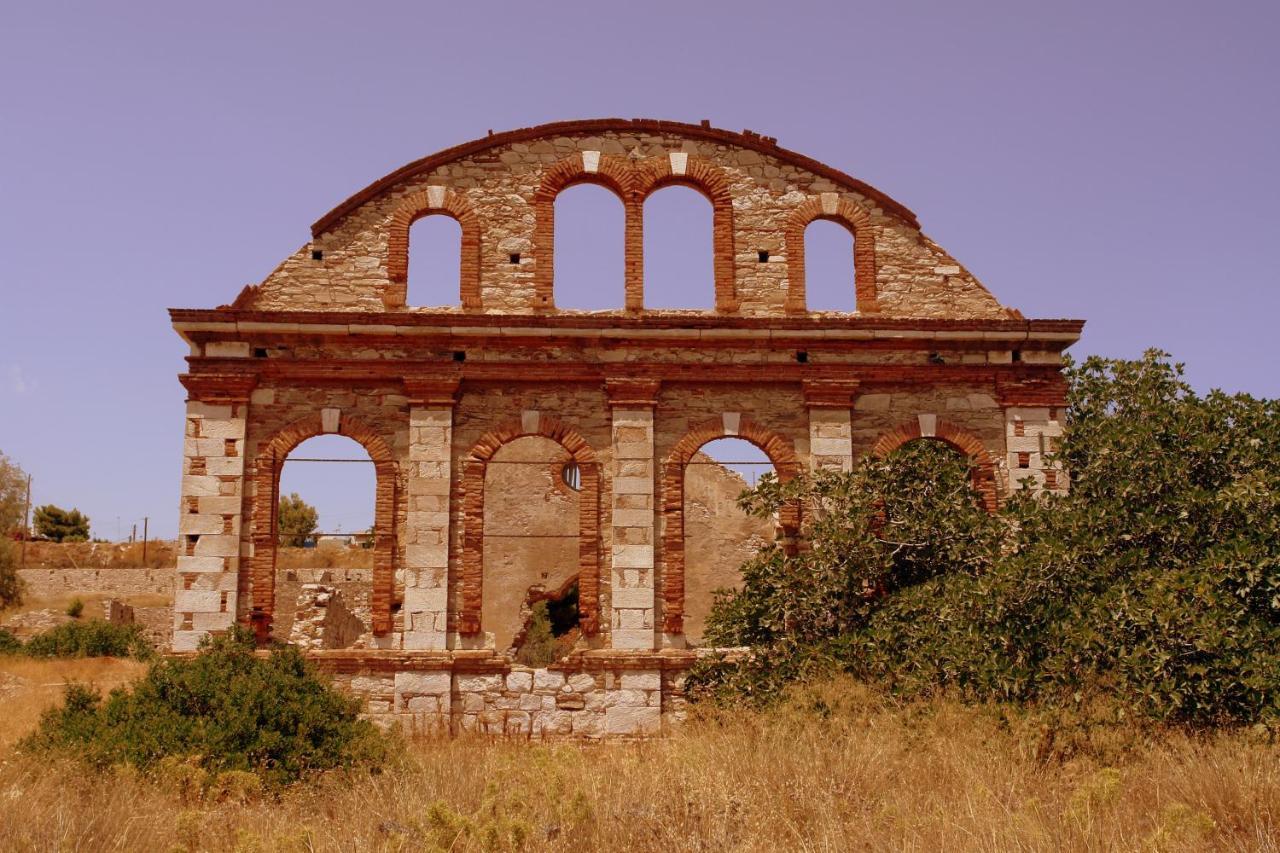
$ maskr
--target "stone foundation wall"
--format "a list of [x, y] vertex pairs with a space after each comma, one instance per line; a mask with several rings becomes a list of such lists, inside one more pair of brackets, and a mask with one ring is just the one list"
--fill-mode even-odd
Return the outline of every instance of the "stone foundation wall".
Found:
[[311, 658], [333, 674], [336, 685], [366, 700], [366, 716], [382, 725], [398, 725], [411, 734], [484, 734], [533, 739], [570, 738], [642, 737], [658, 734], [683, 721], [686, 711], [682, 680], [694, 656], [665, 653], [639, 655], [600, 651], [575, 655], [549, 668], [530, 668], [513, 664], [501, 657], [482, 653], [426, 653], [396, 657], [356, 656], [350, 653], [312, 653]]
[[54, 597], [69, 594], [98, 594], [114, 596], [153, 595], [158, 594], [168, 596], [173, 593], [174, 581], [174, 568], [156, 569], [104, 569], [40, 568], [19, 570], [19, 576], [26, 585], [26, 595], [32, 598]]

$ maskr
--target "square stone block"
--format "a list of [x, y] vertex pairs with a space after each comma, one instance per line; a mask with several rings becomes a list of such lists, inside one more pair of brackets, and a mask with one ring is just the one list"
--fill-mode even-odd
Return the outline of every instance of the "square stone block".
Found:
[[615, 705], [606, 709], [604, 726], [606, 734], [617, 735], [636, 735], [657, 733], [661, 728], [661, 708], [646, 706]]

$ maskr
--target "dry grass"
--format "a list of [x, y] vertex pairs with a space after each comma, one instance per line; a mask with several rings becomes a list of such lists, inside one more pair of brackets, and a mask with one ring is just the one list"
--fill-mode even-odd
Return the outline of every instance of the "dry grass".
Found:
[[373, 553], [372, 549], [346, 547], [335, 543], [325, 543], [313, 548], [281, 547], [277, 550], [277, 570], [324, 568], [355, 569], [373, 569]]
[[146, 671], [146, 665], [137, 661], [107, 658], [61, 659], [34, 659], [17, 656], [0, 656], [0, 756], [10, 750], [15, 742], [33, 729], [43, 711], [61, 700], [65, 683], [73, 681], [97, 686], [105, 692], [113, 687], [130, 682]]
[[1280, 749], [1240, 733], [1202, 739], [1166, 732], [1152, 738], [1130, 729], [1089, 735], [1098, 757], [1044, 762], [1045, 736], [1035, 723], [1004, 720], [999, 713], [945, 702], [895, 708], [855, 684], [825, 686], [818, 706], [810, 699], [779, 712], [698, 719], [667, 741], [589, 747], [464, 739], [410, 743], [400, 766], [374, 777], [333, 776], [271, 798], [203, 798], [179, 792], [180, 786], [120, 772], [92, 775], [73, 765], [50, 766], [22, 757], [0, 765], [0, 849], [170, 850], [720, 850], [1280, 850]]
[[176, 563], [176, 542], [172, 540], [153, 540], [147, 544], [145, 561], [143, 557], [143, 543], [139, 541], [133, 543], [71, 542], [60, 543], [41, 541], [27, 542], [27, 568], [63, 569], [70, 568], [99, 569], [134, 568], [172, 568]]

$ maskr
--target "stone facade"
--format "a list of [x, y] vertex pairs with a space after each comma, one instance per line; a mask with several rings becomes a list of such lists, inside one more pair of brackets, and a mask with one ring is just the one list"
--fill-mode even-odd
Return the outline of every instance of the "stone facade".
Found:
[[[311, 653], [370, 701], [370, 710], [423, 726], [520, 734], [597, 736], [650, 733], [678, 715], [681, 674], [691, 662], [713, 568], [689, 545], [714, 512], [687, 499], [699, 491], [688, 475], [707, 441], [739, 437], [761, 448], [784, 479], [807, 467], [848, 469], [858, 457], [920, 439], [945, 441], [971, 458], [975, 484], [992, 509], [1018, 480], [1052, 491], [1066, 485], [1046, 461], [1065, 402], [1059, 356], [1081, 334], [1080, 320], [1030, 320], [1002, 305], [963, 267], [922, 233], [912, 211], [872, 187], [756, 134], [646, 119], [559, 123], [490, 136], [414, 162], [359, 192], [314, 224], [310, 241], [228, 306], [171, 311], [174, 327], [192, 347], [183, 381], [189, 393], [173, 647], [182, 652], [238, 619], [265, 641], [278, 633], [275, 515], [281, 463], [298, 443], [317, 434], [344, 434], [364, 446], [376, 468], [374, 559], [367, 592], [368, 612], [366, 647]], [[626, 277], [616, 312], [568, 312], [555, 307], [554, 200], [562, 189], [582, 181], [603, 185], [621, 197], [625, 212]], [[712, 202], [715, 310], [657, 311], [644, 307], [644, 198], [669, 183], [692, 186]], [[505, 655], [513, 610], [535, 583], [552, 588], [569, 577], [579, 586], [579, 645], [563, 662], [545, 670], [522, 671]], [[453, 306], [408, 306], [409, 226], [427, 214], [451, 216], [461, 224], [460, 291]], [[855, 235], [854, 313], [806, 311], [803, 228], [818, 217], [841, 223]], [[518, 495], [493, 493], [491, 478], [533, 439], [539, 462], [576, 468], [575, 494], [553, 495], [555, 558], [544, 565]], [[795, 509], [780, 514], [775, 531], [738, 531], [746, 539], [773, 534], [793, 543], [802, 523]]]

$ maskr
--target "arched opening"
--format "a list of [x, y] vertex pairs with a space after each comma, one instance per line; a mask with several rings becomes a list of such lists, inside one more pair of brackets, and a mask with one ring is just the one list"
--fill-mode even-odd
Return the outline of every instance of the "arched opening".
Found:
[[577, 613], [581, 500], [581, 472], [568, 451], [557, 442], [544, 436], [531, 435], [512, 440], [500, 447], [486, 463], [484, 481], [482, 623], [486, 632], [493, 633], [495, 648], [534, 665], [544, 665], [570, 651], [580, 634]]
[[856, 312], [855, 245], [853, 232], [842, 223], [823, 219], [816, 219], [809, 223], [804, 232], [805, 284], [808, 311]]
[[554, 201], [554, 300], [557, 307], [581, 310], [622, 310], [625, 302], [625, 212], [622, 202], [612, 190], [596, 184], [576, 184], [559, 193]]
[[684, 609], [684, 636], [690, 646], [700, 645], [716, 590], [734, 588], [741, 584], [740, 566], [762, 546], [776, 537], [778, 519], [763, 519], [748, 515], [738, 504], [738, 498], [746, 490], [753, 487], [761, 475], [776, 471], [768, 456], [757, 446], [741, 438], [725, 437], [706, 442], [684, 465], [684, 544], [685, 548]]
[[276, 531], [275, 595], [272, 637], [305, 648], [346, 648], [358, 643], [372, 625], [372, 580], [374, 557], [374, 519], [377, 478], [372, 458], [360, 443], [344, 435], [331, 434], [312, 437], [295, 446], [281, 464], [278, 488]]
[[661, 187], [644, 201], [644, 303], [646, 308], [714, 310], [715, 306], [714, 210], [711, 202], [700, 192], [684, 185]]
[[411, 306], [443, 307], [461, 305], [460, 259], [462, 254], [462, 227], [452, 216], [435, 214], [423, 216], [412, 224], [409, 231], [407, 304]]

